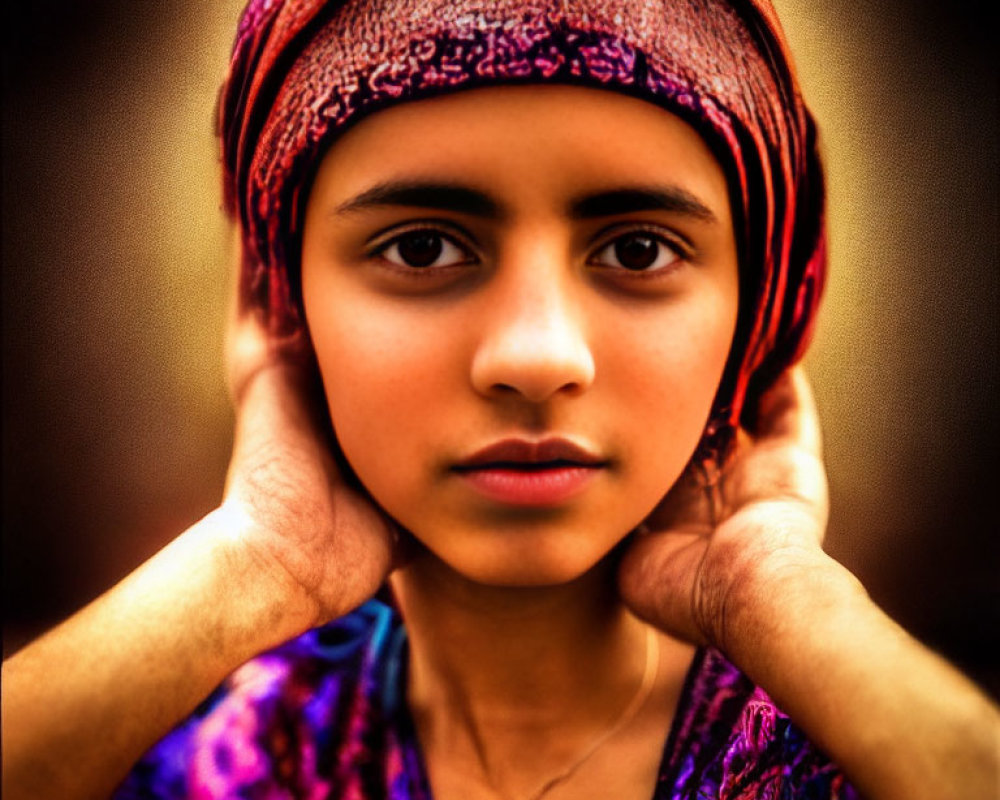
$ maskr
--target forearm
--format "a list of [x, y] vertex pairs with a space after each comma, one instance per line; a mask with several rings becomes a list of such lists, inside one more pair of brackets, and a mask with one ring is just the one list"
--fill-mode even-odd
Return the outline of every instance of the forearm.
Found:
[[730, 657], [773, 698], [822, 749], [841, 765], [857, 787], [874, 800], [946, 800], [992, 800], [1000, 790], [1000, 718], [995, 707], [963, 676], [913, 639], [873, 604], [858, 582], [841, 566], [823, 556], [796, 578], [790, 578], [780, 591], [769, 590], [766, 602], [747, 606], [731, 620], [726, 648]]
[[8, 798], [73, 798], [106, 797], [140, 755], [197, 705], [228, 673], [254, 655], [293, 636], [309, 625], [307, 603], [300, 608], [286, 598], [294, 596], [244, 548], [235, 545], [241, 523], [220, 510], [203, 519], [110, 591], [45, 636], [5, 662], [3, 672], [3, 792]]

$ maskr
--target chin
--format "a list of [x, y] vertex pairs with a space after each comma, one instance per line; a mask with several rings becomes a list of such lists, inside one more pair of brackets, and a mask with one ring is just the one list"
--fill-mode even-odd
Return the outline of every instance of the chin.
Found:
[[459, 540], [454, 538], [444, 543], [424, 539], [417, 533], [432, 557], [466, 580], [479, 585], [500, 588], [542, 588], [568, 584], [578, 580], [603, 565], [610, 567], [620, 544], [630, 530], [597, 533], [592, 531], [570, 530], [564, 528], [542, 532], [533, 532], [504, 530], [500, 532], [471, 532]]
[[[467, 579], [482, 586], [498, 588], [542, 588], [559, 586], [573, 583], [595, 567], [596, 563], [589, 564], [586, 569], [562, 567], [553, 565], [536, 563], [528, 565], [519, 564], [507, 569], [493, 565], [481, 570], [463, 570], [459, 572]], [[452, 570], [456, 567], [450, 564]]]

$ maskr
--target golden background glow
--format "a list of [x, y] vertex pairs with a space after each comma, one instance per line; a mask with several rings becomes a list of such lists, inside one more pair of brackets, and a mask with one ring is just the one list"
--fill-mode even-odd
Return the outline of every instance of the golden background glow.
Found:
[[[110, 1], [74, 4], [40, 2], [6, 33], [3, 120], [3, 388], [5, 649], [89, 599], [133, 568], [219, 500], [227, 460], [231, 420], [223, 384], [221, 350], [229, 244], [219, 201], [213, 109], [241, 3], [185, 0], [161, 6]], [[988, 53], [985, 18], [901, 0], [775, 0], [797, 59], [803, 90], [819, 122], [827, 162], [832, 263], [827, 299], [808, 364], [823, 411], [834, 505], [828, 548], [862, 577], [876, 598], [911, 629], [991, 683], [997, 673], [986, 644], [998, 628], [996, 491], [998, 335], [996, 70]]]

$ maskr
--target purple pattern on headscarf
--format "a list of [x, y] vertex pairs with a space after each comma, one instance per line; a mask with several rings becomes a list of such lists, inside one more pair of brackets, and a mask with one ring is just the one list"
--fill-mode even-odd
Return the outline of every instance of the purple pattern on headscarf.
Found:
[[[307, 634], [240, 667], [193, 716], [155, 746], [137, 765], [116, 793], [115, 800], [160, 800], [242, 798], [257, 800], [430, 800], [431, 796], [420, 750], [405, 701], [405, 634], [399, 617], [387, 607], [374, 600], [348, 616]], [[767, 696], [715, 651], [700, 651], [692, 664], [666, 747], [653, 800], [762, 800], [784, 798], [856, 800], [857, 796], [838, 769], [816, 750]]]

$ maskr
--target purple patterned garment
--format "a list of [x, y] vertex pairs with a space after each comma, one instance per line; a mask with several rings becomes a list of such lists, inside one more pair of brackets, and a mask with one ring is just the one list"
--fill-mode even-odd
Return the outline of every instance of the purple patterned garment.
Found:
[[[404, 699], [406, 636], [399, 616], [387, 606], [373, 600], [351, 614], [304, 635], [249, 662], [231, 675], [192, 715], [144, 756], [115, 794], [115, 800], [240, 798], [255, 800], [430, 800], [431, 795], [414, 730]], [[690, 670], [666, 746], [653, 800], [782, 800], [794, 798], [853, 800], [858, 796], [839, 770], [815, 749], [769, 698], [717, 652], [700, 650]]]

